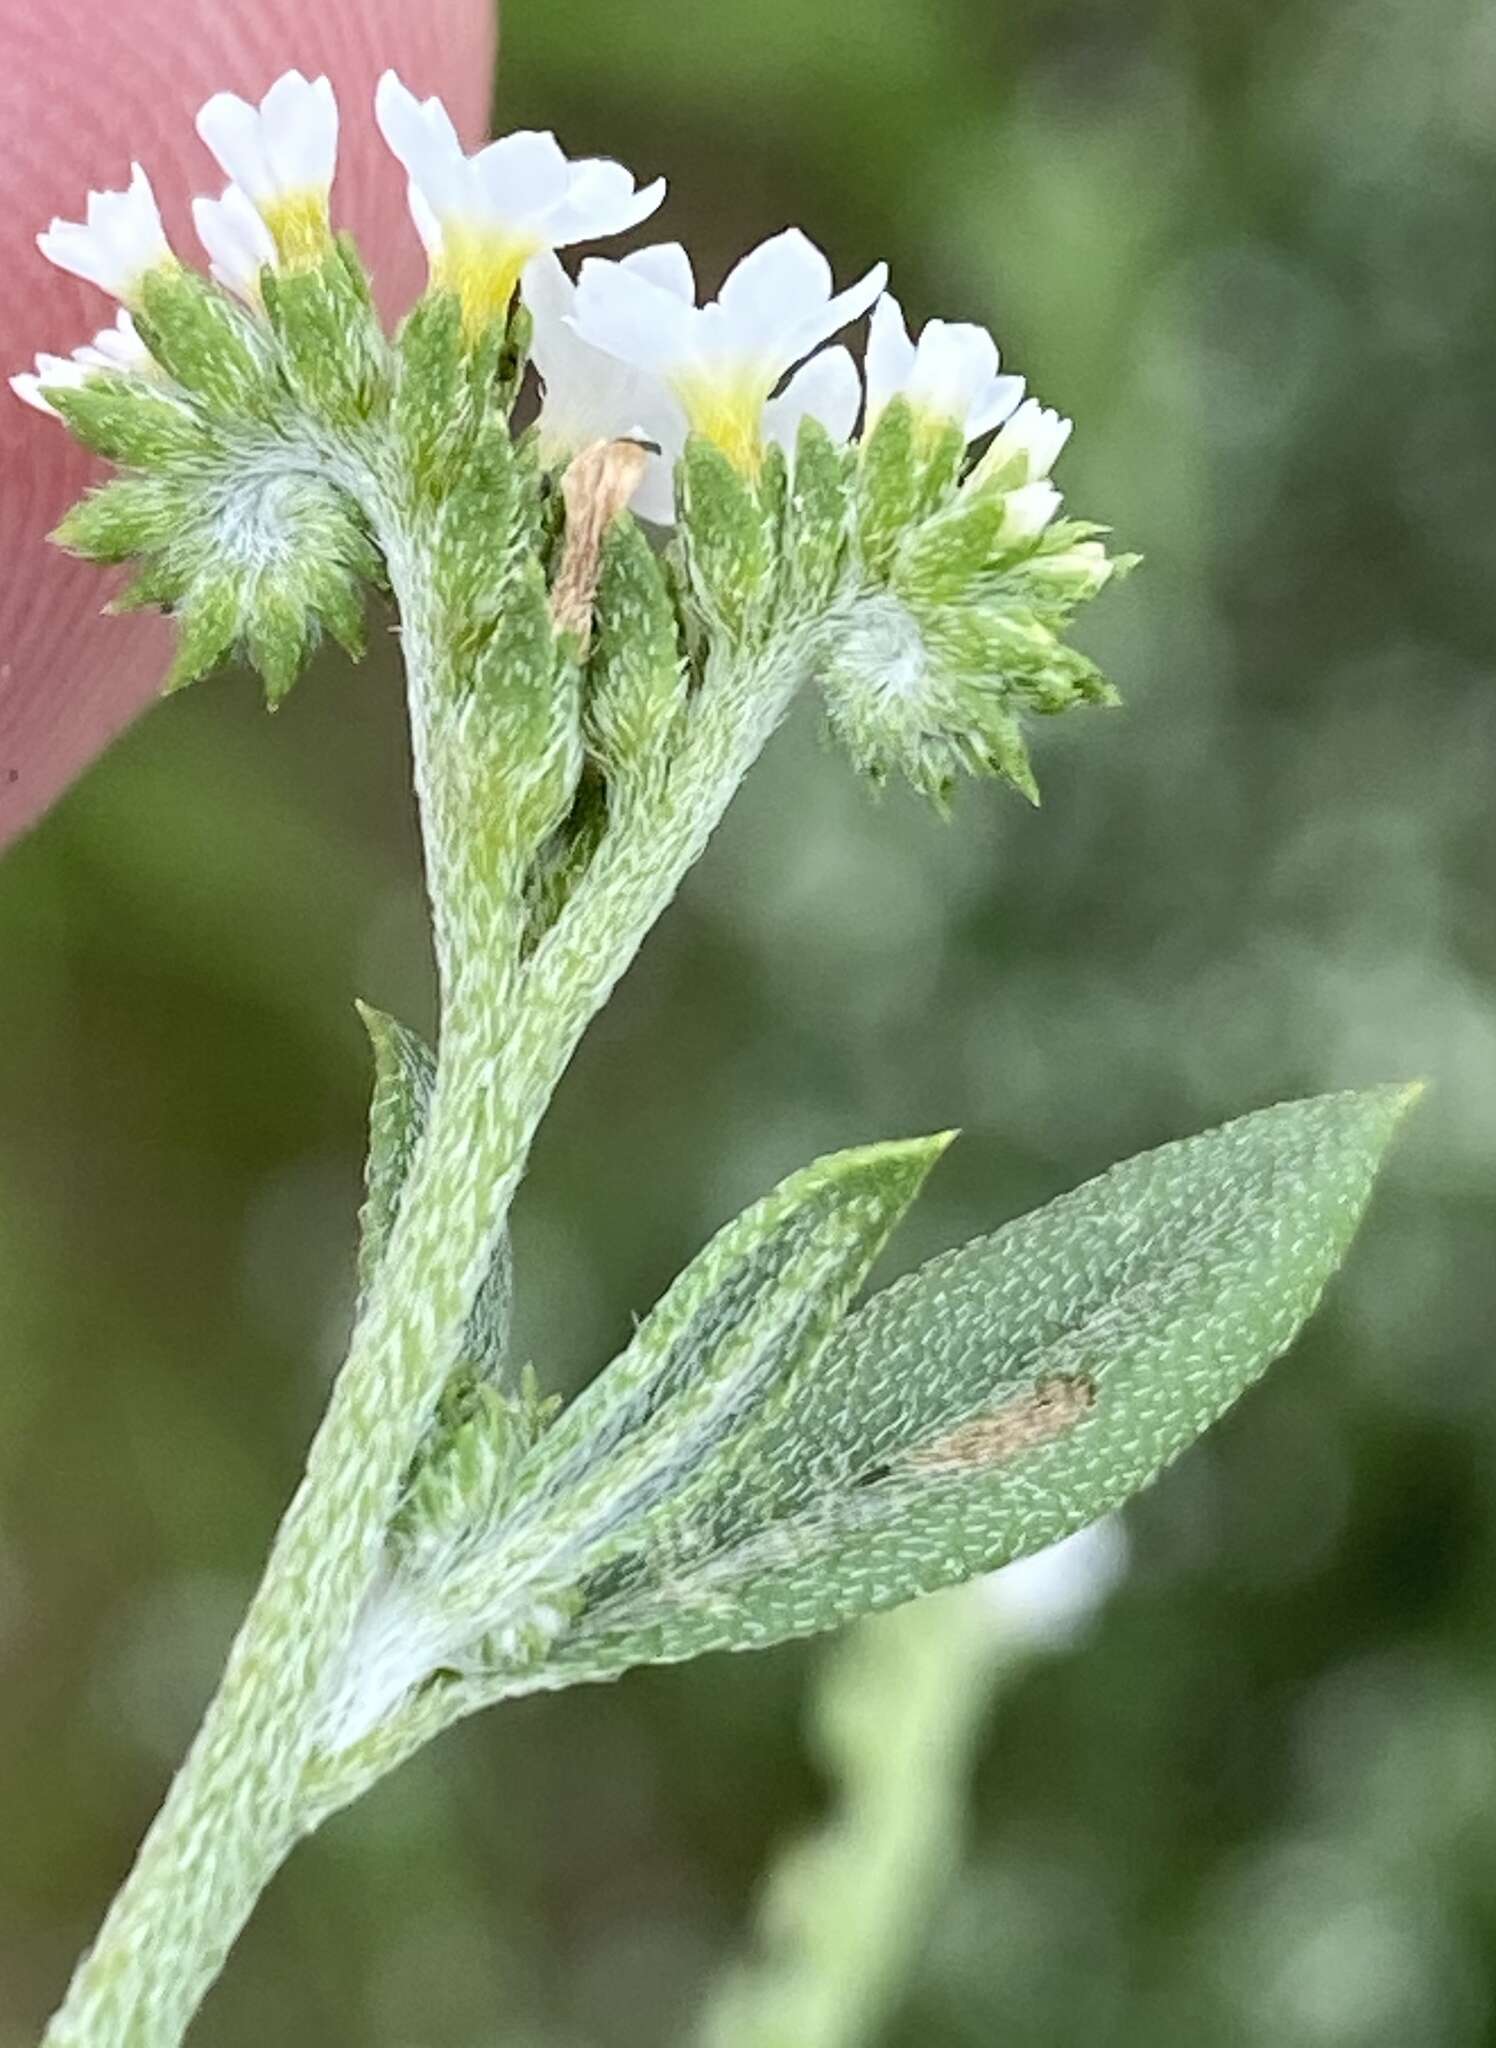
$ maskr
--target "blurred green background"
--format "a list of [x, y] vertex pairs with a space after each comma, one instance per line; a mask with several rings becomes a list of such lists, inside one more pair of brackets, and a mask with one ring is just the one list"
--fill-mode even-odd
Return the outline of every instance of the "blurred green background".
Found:
[[[901, 1264], [1016, 1213], [1121, 1156], [1282, 1095], [1421, 1073], [1436, 1083], [1347, 1271], [1294, 1357], [1130, 1514], [1133, 1569], [1081, 1646], [1037, 1660], [984, 1726], [967, 1853], [887, 2041], [894, 2047], [1464, 2048], [1496, 2038], [1496, 401], [1496, 13], [1476, 0], [1006, 0], [510, 2], [499, 115], [674, 180], [661, 230], [690, 242], [711, 278], [749, 241], [798, 220], [851, 272], [886, 254], [912, 317], [976, 317], [1078, 430], [1060, 477], [1076, 510], [1111, 521], [1148, 566], [1082, 629], [1129, 703], [1038, 735], [1044, 810], [968, 789], [949, 828], [907, 800], [871, 803], [805, 711], [784, 734], [576, 1064], [541, 1143], [517, 1223], [522, 1344], [556, 1386], [586, 1378], [719, 1220], [820, 1149], [959, 1122], [966, 1134], [896, 1247]], [[329, 660], [272, 722], [242, 680], [202, 689], [150, 716], [0, 869], [0, 2044], [31, 2040], [190, 1735], [315, 1421], [348, 1319], [367, 1069], [354, 995], [429, 1026], [431, 991], [396, 678], [383, 657], [356, 674]], [[824, 1791], [800, 1733], [815, 1644], [522, 1704], [460, 1730], [298, 1854], [265, 1903], [202, 2024], [217, 2048], [654, 2048], [676, 2036], [743, 1935], [765, 1857], [820, 1810]]]

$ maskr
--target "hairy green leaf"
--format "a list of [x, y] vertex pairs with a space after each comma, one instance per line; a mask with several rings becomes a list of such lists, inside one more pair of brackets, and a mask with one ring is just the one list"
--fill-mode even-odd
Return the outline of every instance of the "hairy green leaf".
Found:
[[792, 1177], [720, 1232], [671, 1287], [622, 1355], [595, 1380], [537, 1446], [520, 1477], [493, 1571], [496, 1592], [554, 1575], [564, 1554], [569, 1572], [602, 1566], [617, 1541], [658, 1501], [686, 1499], [709, 1458], [726, 1453], [781, 1388], [814, 1359], [950, 1138], [942, 1136], [861, 1148], [822, 1159]]
[[632, 1664], [752, 1647], [816, 1631], [1003, 1564], [1070, 1534], [1133, 1495], [1217, 1419], [1292, 1341], [1351, 1242], [1389, 1139], [1416, 1090], [1385, 1089], [1284, 1105], [1138, 1158], [992, 1236], [943, 1255], [873, 1299], [800, 1369], [786, 1397], [737, 1440], [709, 1498], [700, 1488], [684, 1516], [656, 1515], [632, 1561], [619, 1559], [590, 1588], [588, 1615], [550, 1652], [548, 1683], [609, 1675]]

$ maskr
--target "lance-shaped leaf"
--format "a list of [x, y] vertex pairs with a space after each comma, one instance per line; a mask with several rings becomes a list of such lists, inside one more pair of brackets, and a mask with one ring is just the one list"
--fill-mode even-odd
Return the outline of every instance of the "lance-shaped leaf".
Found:
[[994, 1235], [937, 1258], [851, 1315], [753, 1430], [740, 1434], [709, 1492], [699, 1481], [685, 1515], [657, 1509], [633, 1558], [618, 1557], [586, 1588], [587, 1610], [532, 1681], [551, 1686], [714, 1650], [751, 1648], [822, 1629], [1008, 1562], [1070, 1534], [1133, 1495], [1223, 1413], [1294, 1338], [1350, 1244], [1389, 1138], [1416, 1091], [1388, 1089], [1282, 1105], [1136, 1159]]
[[522, 1471], [493, 1554], [454, 1575], [441, 1596], [449, 1613], [503, 1614], [519, 1595], [538, 1586], [571, 1588], [582, 1573], [601, 1569], [641, 1518], [660, 1501], [688, 1499], [703, 1473], [774, 1406], [776, 1397], [819, 1352], [951, 1135], [865, 1147], [824, 1158], [793, 1176], [723, 1229], [671, 1287], [625, 1349], [535, 1446]]

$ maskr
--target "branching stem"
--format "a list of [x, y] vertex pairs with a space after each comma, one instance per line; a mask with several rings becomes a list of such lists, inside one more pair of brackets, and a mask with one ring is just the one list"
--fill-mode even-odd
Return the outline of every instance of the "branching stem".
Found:
[[716, 656], [692, 705], [687, 734], [673, 763], [624, 803], [569, 903], [526, 963], [519, 958], [517, 892], [475, 891], [461, 869], [462, 820], [443, 768], [443, 723], [453, 706], [419, 548], [378, 501], [373, 506], [403, 618], [413, 744], [442, 988], [443, 1021], [435, 1095], [393, 1232], [296, 1492], [199, 1734], [45, 2037], [44, 2048], [176, 2048], [256, 1902], [297, 1838], [451, 1717], [428, 1705], [348, 1780], [316, 1766], [323, 1707], [374, 1574], [411, 1454], [458, 1359], [468, 1316], [494, 1256], [537, 1126], [585, 1028], [609, 995], [700, 852], [793, 694], [800, 662], [789, 650], [744, 661]]

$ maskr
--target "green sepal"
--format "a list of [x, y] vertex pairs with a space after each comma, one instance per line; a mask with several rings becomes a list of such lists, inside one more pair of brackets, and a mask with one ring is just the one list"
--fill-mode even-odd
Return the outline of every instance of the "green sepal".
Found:
[[182, 636], [166, 687], [172, 691], [198, 679], [238, 645], [262, 675], [272, 708], [284, 699], [325, 626], [352, 649], [361, 641], [363, 584], [379, 575], [379, 560], [350, 500], [320, 478], [296, 475], [225, 487], [203, 478], [195, 491], [181, 491], [181, 524], [155, 553], [142, 557], [141, 574], [123, 602], [127, 608], [154, 602], [174, 615]]
[[190, 499], [169, 474], [121, 477], [91, 489], [65, 516], [51, 536], [54, 543], [81, 557], [104, 563], [119, 563], [156, 552], [171, 543], [190, 514]]
[[471, 796], [474, 820], [487, 818], [494, 845], [506, 859], [531, 856], [566, 817], [575, 795], [583, 763], [580, 672], [556, 638], [544, 572], [538, 560], [527, 556], [509, 582], [498, 619], [470, 667], [475, 723], [469, 727]]
[[[969, 773], [1001, 776], [1036, 809], [1040, 804], [1040, 793], [1019, 719], [995, 692], [975, 685], [963, 694], [970, 709], [969, 755], [963, 764]], [[926, 792], [939, 802], [948, 802], [949, 790]]]
[[174, 613], [179, 631], [173, 659], [162, 686], [163, 694], [171, 695], [210, 674], [229, 656], [242, 633], [241, 601], [236, 587], [224, 578], [199, 590]]
[[365, 610], [365, 584], [379, 582], [379, 565], [376, 557], [361, 574], [348, 574], [343, 564], [311, 568], [307, 580], [307, 603], [316, 620], [354, 662], [361, 660], [366, 650]]
[[297, 601], [283, 585], [269, 584], [257, 590], [245, 620], [244, 633], [248, 658], [263, 680], [267, 708], [277, 709], [299, 677], [314, 639], [313, 621], [305, 604]]
[[474, 692], [489, 703], [497, 714], [515, 722], [516, 751], [525, 751], [546, 736], [554, 695], [557, 670], [562, 659], [550, 610], [549, 591], [541, 564], [529, 559], [516, 567], [503, 593], [503, 608], [499, 623], [472, 669]]
[[625, 512], [605, 535], [595, 607], [594, 646], [587, 675], [586, 726], [591, 747], [612, 778], [627, 780], [656, 770], [670, 757], [686, 698], [687, 679], [676, 610], [658, 558], [634, 519]]
[[943, 422], [920, 418], [916, 423], [915, 445], [918, 486], [918, 513], [922, 518], [934, 512], [947, 501], [959, 483], [966, 457], [967, 443], [963, 429], [952, 421]]
[[[883, 589], [865, 588], [836, 609], [836, 630], [821, 650], [828, 721], [858, 767], [879, 787], [897, 772], [944, 810], [960, 774], [1001, 775], [1033, 803], [1039, 797], [1020, 722], [1025, 714], [1054, 715], [1080, 705], [1113, 705], [1118, 695], [1091, 661], [1071, 648], [1064, 638], [1075, 610], [1132, 566], [1134, 557], [1108, 558], [1096, 528], [1077, 522], [1056, 522], [1037, 536], [1008, 535], [1005, 492], [968, 482], [903, 536], [883, 563]], [[890, 471], [905, 454], [906, 406], [890, 431]]]
[[824, 608], [840, 581], [848, 547], [850, 516], [848, 473], [851, 457], [834, 443], [821, 422], [807, 415], [799, 428], [784, 530], [783, 555], [787, 604], [813, 612]]
[[375, 415], [388, 401], [391, 382], [390, 350], [372, 305], [366, 275], [351, 239], [341, 235], [316, 265], [304, 269], [263, 271], [261, 283], [266, 311], [280, 345], [283, 373], [294, 397], [312, 413], [337, 427], [357, 426]]
[[1004, 1564], [1073, 1533], [1132, 1497], [1219, 1418], [1293, 1340], [1344, 1256], [1366, 1206], [1384, 1153], [1417, 1089], [1388, 1088], [1283, 1105], [1135, 1159], [993, 1236], [936, 1258], [847, 1318], [783, 1398], [745, 1434], [715, 1496], [670, 1534], [657, 1525], [629, 1571], [618, 1561], [585, 1616], [548, 1652], [547, 1684], [611, 1676], [633, 1664], [757, 1647], [830, 1627]]
[[242, 416], [264, 412], [271, 392], [268, 358], [248, 313], [194, 272], [174, 265], [149, 271], [142, 282], [142, 305], [136, 316], [137, 329], [157, 363], [176, 383], [219, 413]]
[[742, 637], [751, 621], [770, 567], [769, 536], [757, 492], [716, 445], [695, 434], [688, 441], [677, 472], [679, 528], [687, 562], [692, 593], [705, 615], [730, 637]]
[[445, 616], [447, 633], [459, 664], [477, 643], [491, 637], [503, 606], [527, 525], [526, 489], [506, 422], [499, 414], [483, 421], [463, 448], [461, 461], [446, 484], [431, 531], [430, 577]]
[[81, 444], [118, 466], [144, 470], [163, 468], [184, 461], [209, 459], [222, 451], [215, 435], [195, 411], [147, 379], [99, 372], [77, 387], [47, 387], [43, 393]]
[[857, 479], [856, 522], [860, 555], [868, 572], [878, 581], [885, 577], [901, 543], [918, 517], [921, 501], [921, 478], [916, 445], [917, 435], [915, 416], [906, 399], [897, 395], [882, 411], [870, 435], [864, 439]]
[[890, 564], [890, 582], [907, 600], [934, 603], [955, 601], [967, 596], [974, 581], [1000, 565], [1003, 557], [997, 541], [1007, 516], [1003, 494], [967, 491], [907, 533]]
[[392, 434], [403, 451], [406, 468], [418, 491], [434, 496], [455, 466], [454, 459], [472, 423], [468, 361], [463, 347], [461, 305], [455, 292], [435, 289], [422, 296], [401, 326], [395, 345], [396, 369], [390, 416]]

